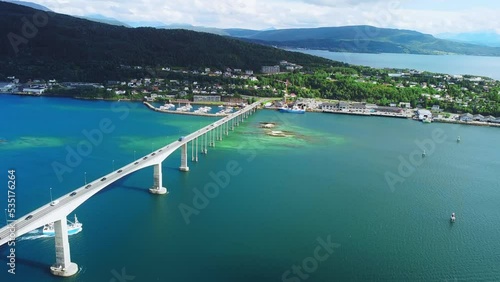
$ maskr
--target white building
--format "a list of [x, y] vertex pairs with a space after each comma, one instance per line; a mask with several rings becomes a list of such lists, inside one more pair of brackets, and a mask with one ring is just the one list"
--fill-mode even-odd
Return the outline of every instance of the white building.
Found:
[[221, 100], [221, 96], [217, 95], [194, 95], [193, 98], [193, 102], [220, 102]]
[[270, 74], [279, 73], [280, 71], [280, 66], [278, 65], [274, 65], [276, 66], [263, 66], [261, 72], [262, 70], [262, 73]]
[[23, 92], [27, 94], [40, 95], [44, 93], [46, 89], [44, 88], [23, 88]]
[[421, 109], [417, 110], [417, 115], [419, 120], [423, 120], [423, 119], [427, 118], [431, 119], [432, 117], [432, 113], [428, 110], [424, 109]]

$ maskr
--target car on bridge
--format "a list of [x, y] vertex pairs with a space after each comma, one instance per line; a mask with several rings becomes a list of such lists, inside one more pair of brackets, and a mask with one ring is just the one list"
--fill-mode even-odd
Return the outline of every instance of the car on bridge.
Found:
[[73, 192], [69, 195], [71, 196], [75, 196], [77, 193], [78, 192]]
[[26, 220], [28, 220], [32, 218], [33, 216], [32, 215], [28, 215], [25, 219]]
[[106, 177], [103, 177], [102, 179], [101, 177], [101, 181], [105, 181], [106, 179]]
[[58, 200], [55, 200], [51, 202], [50, 205], [53, 206], [57, 205], [59, 202]]
[[89, 184], [84, 188], [87, 189], [91, 187], [91, 184]]
[[178, 139], [178, 141], [182, 141], [186, 138], [183, 136], [182, 136]]
[[117, 171], [117, 173], [121, 173], [123, 171], [121, 169]]

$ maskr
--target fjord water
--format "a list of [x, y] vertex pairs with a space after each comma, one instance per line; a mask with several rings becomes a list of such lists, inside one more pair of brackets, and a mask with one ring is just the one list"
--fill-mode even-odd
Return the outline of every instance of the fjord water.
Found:
[[[190, 172], [179, 172], [180, 153], [174, 154], [163, 163], [163, 180], [170, 193], [163, 197], [147, 193], [152, 183], [152, 167], [142, 170], [115, 183], [90, 199], [75, 211], [83, 225], [83, 231], [70, 237], [71, 259], [81, 267], [78, 274], [63, 281], [121, 281], [123, 273], [131, 281], [304, 281], [292, 273], [283, 280], [282, 274], [312, 257], [320, 239], [337, 244], [333, 252], [307, 275], [307, 281], [500, 281], [500, 175], [499, 128], [419, 123], [411, 120], [308, 113], [304, 115], [281, 114], [274, 111], [260, 110], [201, 158], [198, 163], [189, 162]], [[56, 198], [84, 185], [85, 177], [90, 182], [132, 161], [135, 153], [137, 158], [215, 120], [210, 118], [163, 114], [150, 111], [140, 103], [92, 101], [50, 98], [34, 98], [0, 95], [0, 142], [2, 196], [1, 205], [7, 207], [7, 169], [16, 169], [17, 216], [22, 216], [50, 200], [49, 187]], [[48, 268], [55, 260], [53, 239], [29, 235], [18, 240], [16, 246], [16, 275], [7, 274], [7, 264], [0, 266], [0, 281], [62, 281], [50, 274]], [[110, 119], [114, 130], [103, 135], [103, 139], [59, 181], [52, 167], [53, 162], [65, 163], [68, 150], [87, 138], [81, 132], [98, 129], [100, 121]], [[230, 177], [228, 184], [186, 223], [179, 209], [180, 204], [193, 205], [194, 190], [214, 181], [210, 173], [221, 174], [229, 164], [237, 163], [240, 173]], [[402, 176], [403, 181], [390, 187], [385, 178], [387, 171], [399, 176], [398, 166], [414, 152], [421, 158], [421, 151], [416, 142], [426, 141], [428, 145], [425, 158], [416, 160], [421, 164]], [[279, 129], [295, 137], [269, 137], [259, 126], [259, 122], [277, 122]], [[0, 253], [3, 263], [8, 253], [7, 247], [1, 246]], [[429, 141], [441, 131], [445, 140]], [[458, 220], [452, 225], [448, 219], [454, 211]]]
[[421, 71], [428, 71], [438, 73], [454, 75], [472, 75], [489, 77], [495, 79], [500, 79], [500, 57], [460, 55], [428, 55], [408, 54], [386, 53], [377, 54], [338, 52], [332, 52], [321, 50], [292, 50], [304, 53], [350, 64], [366, 66], [377, 68], [386, 68], [415, 69]]

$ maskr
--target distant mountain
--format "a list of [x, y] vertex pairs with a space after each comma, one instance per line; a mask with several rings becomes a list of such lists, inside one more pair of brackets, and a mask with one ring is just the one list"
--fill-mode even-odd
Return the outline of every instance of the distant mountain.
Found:
[[46, 12], [51, 11], [50, 9], [42, 5], [30, 2], [22, 1], [7, 0], [3, 0], [4, 2], [8, 2], [11, 3], [28, 7], [39, 10], [46, 11]]
[[157, 26], [157, 28], [170, 29], [182, 29], [194, 31], [199, 32], [203, 32], [220, 35], [227, 36], [229, 35], [225, 30], [221, 29], [208, 27], [200, 26], [195, 26], [187, 24], [171, 24], [169, 25]]
[[497, 48], [467, 43], [463, 43], [435, 38], [431, 35], [409, 30], [378, 28], [370, 26], [345, 26], [343, 27], [332, 27], [272, 30], [255, 32], [256, 31], [233, 29], [226, 29], [229, 35], [253, 42], [280, 47], [315, 49], [343, 52], [388, 53], [436, 54], [455, 54], [500, 56], [500, 48]]
[[[274, 65], [284, 59], [308, 67], [320, 65], [344, 65], [332, 61], [296, 52], [289, 52], [279, 49], [245, 42], [232, 38], [184, 30], [170, 30], [150, 28], [130, 28], [105, 24], [60, 14], [48, 12], [51, 16], [47, 25], [39, 28], [36, 34], [27, 38], [23, 37], [23, 25], [22, 18], [33, 16], [34, 9], [0, 1], [0, 37], [8, 40], [0, 40], [0, 77], [14, 76], [24, 79], [31, 78], [56, 79], [70, 81], [100, 81], [125, 79], [141, 75], [152, 76], [153, 70], [148, 70], [146, 66], [165, 67], [180, 67], [197, 68], [208, 67], [223, 69], [229, 67], [259, 71], [262, 65]], [[144, 68], [134, 68], [140, 65]], [[137, 70], [143, 70], [140, 75]]]
[[495, 47], [500, 47], [500, 34], [493, 32], [478, 32], [476, 33], [445, 33], [434, 35], [438, 38], [450, 40], [459, 42], [463, 42], [475, 44], [488, 46]]
[[243, 29], [233, 28], [231, 28], [233, 29], [227, 29], [223, 30], [230, 36], [235, 37], [252, 38], [251, 37], [256, 35], [261, 32], [263, 31], [259, 30]]
[[130, 27], [129, 25], [118, 20], [114, 18], [108, 17], [98, 14], [90, 14], [92, 15], [87, 15], [83, 17], [82, 18], [97, 22], [113, 25], [119, 26]]
[[154, 28], [167, 25], [163, 22], [157, 21], [128, 21], [126, 22], [129, 26], [134, 27], [156, 27]]

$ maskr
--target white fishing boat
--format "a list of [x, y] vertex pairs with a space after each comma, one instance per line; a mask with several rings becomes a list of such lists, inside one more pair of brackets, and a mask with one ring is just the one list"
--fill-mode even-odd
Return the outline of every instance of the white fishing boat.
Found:
[[[73, 235], [78, 233], [83, 230], [82, 229], [82, 223], [80, 223], [75, 214], [74, 219], [74, 223], [67, 219], [68, 223], [68, 235]], [[43, 226], [42, 233], [45, 235], [54, 236], [55, 234], [54, 223], [50, 223]]]

